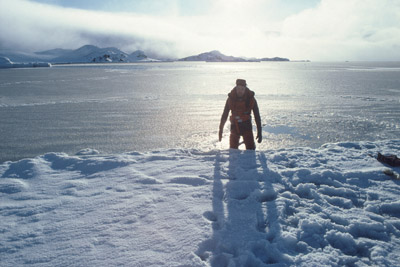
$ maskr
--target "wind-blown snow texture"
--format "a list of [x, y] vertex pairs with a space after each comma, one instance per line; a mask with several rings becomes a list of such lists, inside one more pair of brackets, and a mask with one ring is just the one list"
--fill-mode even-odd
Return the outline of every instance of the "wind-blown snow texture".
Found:
[[384, 174], [383, 170], [389, 168], [398, 173], [400, 169], [384, 166], [368, 154], [384, 153], [400, 154], [400, 140], [392, 141], [327, 144], [319, 149], [297, 148], [253, 152], [233, 150], [203, 152], [191, 150], [171, 150], [111, 155], [99, 155], [97, 151], [88, 149], [74, 156], [60, 153], [51, 153], [35, 158], [0, 164], [0, 252], [1, 266], [202, 266], [288, 266], [319, 266], [352, 265], [397, 266], [400, 261], [400, 182]]

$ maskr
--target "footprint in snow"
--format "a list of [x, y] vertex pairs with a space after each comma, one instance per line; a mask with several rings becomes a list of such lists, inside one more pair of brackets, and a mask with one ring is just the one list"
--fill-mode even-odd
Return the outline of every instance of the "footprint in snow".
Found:
[[17, 179], [12, 179], [8, 178], [6, 179], [1, 179], [0, 182], [0, 193], [12, 194], [21, 192], [25, 190], [28, 187], [26, 183]]
[[214, 212], [210, 211], [207, 211], [203, 213], [203, 217], [212, 223], [212, 228], [215, 232], [216, 231], [220, 230], [222, 226], [220, 222], [219, 223], [217, 215]]
[[262, 191], [257, 194], [256, 193], [256, 197], [257, 201], [261, 203], [273, 201], [277, 198], [277, 193], [274, 191]]
[[215, 213], [210, 211], [207, 211], [203, 213], [203, 216], [208, 220], [214, 222], [216, 222], [218, 219]]
[[170, 180], [170, 183], [179, 184], [189, 185], [194, 186], [201, 186], [206, 184], [207, 182], [207, 180], [202, 178], [192, 177], [177, 177]]

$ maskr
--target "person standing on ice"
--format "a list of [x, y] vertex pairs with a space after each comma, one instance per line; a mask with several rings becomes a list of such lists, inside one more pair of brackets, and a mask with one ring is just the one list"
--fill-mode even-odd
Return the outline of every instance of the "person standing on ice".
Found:
[[255, 150], [255, 145], [252, 127], [251, 116], [251, 111], [253, 111], [257, 128], [257, 138], [258, 143], [262, 143], [262, 135], [260, 114], [256, 99], [254, 97], [255, 93], [247, 88], [246, 80], [240, 79], [236, 79], [236, 85], [229, 93], [221, 119], [219, 129], [219, 141], [222, 140], [223, 129], [228, 117], [230, 110], [231, 112], [230, 121], [231, 121], [230, 144], [230, 148], [238, 149], [240, 136], [242, 136], [247, 150]]

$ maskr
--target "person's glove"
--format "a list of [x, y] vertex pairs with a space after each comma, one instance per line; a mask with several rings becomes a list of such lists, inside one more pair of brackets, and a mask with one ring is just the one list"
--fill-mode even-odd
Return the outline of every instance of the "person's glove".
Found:
[[259, 143], [263, 142], [262, 141], [262, 131], [258, 130], [260, 131], [257, 131], [257, 135], [256, 139], [258, 142]]
[[220, 128], [219, 133], [219, 140], [221, 143], [223, 131], [223, 128]]

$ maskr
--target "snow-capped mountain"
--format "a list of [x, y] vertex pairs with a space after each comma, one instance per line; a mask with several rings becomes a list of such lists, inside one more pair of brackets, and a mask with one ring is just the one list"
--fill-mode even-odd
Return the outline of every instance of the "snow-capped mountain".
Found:
[[289, 59], [285, 58], [278, 57], [275, 57], [271, 58], [263, 58], [259, 60], [261, 61], [290, 61]]
[[276, 58], [262, 58], [264, 59], [250, 58], [252, 59], [241, 57], [227, 56], [216, 50], [213, 50], [213, 51], [202, 53], [198, 55], [191, 56], [180, 59], [178, 60], [181, 61], [196, 61], [217, 62], [250, 62], [269, 61], [290, 61], [288, 60], [290, 59], [274, 57]]
[[149, 59], [142, 50], [138, 50], [134, 52], [129, 55], [129, 60], [134, 61], [148, 61], [146, 60], [154, 61], [154, 59]]
[[216, 50], [213, 50], [213, 51], [202, 53], [198, 55], [186, 57], [178, 60], [181, 61], [198, 61], [217, 62], [243, 62], [248, 61], [242, 58], [230, 56], [227, 56]]
[[124, 52], [117, 48], [113, 47], [102, 48], [92, 45], [86, 45], [74, 50], [70, 49], [63, 49], [59, 48], [43, 51], [33, 53], [17, 52], [8, 51], [6, 52], [0, 53], [0, 56], [9, 58], [13, 61], [21, 62], [44, 61], [54, 63], [104, 63], [111, 62], [115, 63], [130, 62], [149, 62], [160, 61], [160, 60], [147, 57], [147, 56], [142, 50], [138, 50], [130, 54]]
[[[174, 61], [170, 59], [162, 59], [164, 60], [150, 58], [141, 50], [137, 50], [130, 54], [124, 52], [117, 48], [113, 47], [102, 48], [92, 45], [86, 45], [76, 49], [63, 49], [59, 48], [32, 53], [23, 52], [7, 51], [0, 52], [0, 57], [6, 57], [15, 62], [35, 62], [66, 63], [118, 63], [141, 62]], [[277, 57], [271, 58], [264, 58], [260, 59], [256, 58], [237, 57], [224, 55], [220, 51], [214, 50], [212, 51], [203, 53], [196, 55], [178, 59], [180, 61], [195, 61], [218, 62], [249, 62], [272, 61], [289, 61], [289, 59]]]
[[[130, 54], [128, 54], [114, 47], [100, 48], [96, 46], [90, 45], [86, 45], [82, 47], [75, 50], [58, 50], [62, 53], [50, 61], [60, 63], [95, 63], [112, 62], [117, 63], [121, 62], [154, 61], [158, 61], [160, 60], [148, 58], [142, 50], [138, 50]], [[50, 53], [58, 52], [55, 50], [50, 50]], [[45, 55], [43, 51], [41, 54]]]
[[[109, 48], [101, 48], [91, 45], [85, 45], [75, 50], [65, 51], [61, 50], [61, 54], [52, 59], [53, 62], [60, 63], [79, 63], [100, 62], [126, 62], [127, 54], [123, 52], [116, 48], [111, 47]], [[50, 50], [53, 52], [55, 50]]]

